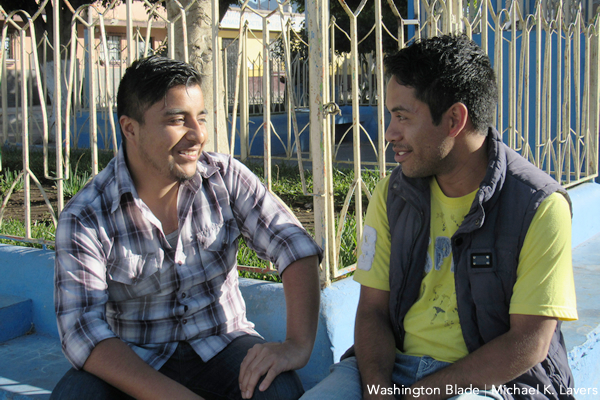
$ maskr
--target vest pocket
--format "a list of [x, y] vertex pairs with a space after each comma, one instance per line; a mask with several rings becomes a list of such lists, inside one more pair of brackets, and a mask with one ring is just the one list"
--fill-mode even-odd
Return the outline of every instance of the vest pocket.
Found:
[[470, 285], [472, 300], [476, 312], [477, 324], [482, 339], [487, 342], [504, 333], [509, 330], [509, 304], [501, 275], [501, 269], [495, 249], [488, 248], [486, 249], [470, 249], [467, 253], [468, 266], [467, 267]]

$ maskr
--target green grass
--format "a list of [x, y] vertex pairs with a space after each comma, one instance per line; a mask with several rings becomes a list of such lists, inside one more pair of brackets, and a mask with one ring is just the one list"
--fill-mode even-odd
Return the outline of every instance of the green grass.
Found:
[[91, 177], [91, 168], [87, 169], [83, 169], [79, 172], [79, 164], [85, 153], [80, 156], [77, 162], [73, 171], [72, 164], [70, 166], [70, 179], [64, 181], [63, 188], [64, 194], [66, 198], [71, 198], [80, 190], [87, 184]]
[[12, 192], [16, 192], [23, 189], [24, 185], [24, 181], [20, 175], [20, 172], [16, 170], [12, 170], [8, 168], [5, 168], [0, 175], [0, 192], [3, 198], [8, 193], [12, 185], [15, 184]]
[[[303, 194], [300, 171], [297, 166], [283, 165], [272, 165], [272, 190], [290, 207], [303, 209], [307, 206], [312, 207], [313, 196]], [[64, 182], [65, 197], [69, 198], [76, 194], [88, 181], [91, 175], [91, 152], [87, 150], [73, 150], [70, 155], [71, 177]], [[340, 247], [339, 264], [341, 268], [354, 264], [357, 258], [356, 225], [354, 218], [354, 196], [353, 196], [343, 227]], [[15, 148], [2, 148], [2, 161], [3, 171], [0, 175], [0, 191], [4, 194], [17, 177], [22, 168], [22, 152]], [[337, 215], [341, 210], [350, 187], [354, 180], [354, 171], [350, 169], [334, 169], [333, 178], [334, 206]], [[249, 248], [241, 237], [239, 242], [238, 265], [268, 268], [268, 263], [258, 258], [255, 252]], [[54, 225], [49, 221], [34, 221], [32, 228], [32, 237], [54, 241]], [[0, 234], [25, 237], [25, 228], [23, 223], [17, 220], [5, 219], [0, 228]], [[33, 152], [31, 156], [30, 168], [42, 183], [53, 183], [53, 181], [44, 179], [42, 153]], [[365, 170], [361, 176], [371, 194], [379, 178], [379, 173], [375, 170]], [[256, 272], [239, 271], [241, 277], [253, 278], [277, 282], [281, 282], [277, 274], [263, 274]], [[112, 152], [99, 151], [99, 171], [113, 158]], [[248, 167], [264, 182], [264, 164], [248, 163]], [[0, 240], [1, 243], [41, 248], [40, 244], [21, 242], [10, 240]], [[311, 171], [305, 171], [307, 194], [313, 191], [313, 177]], [[55, 171], [55, 158], [50, 154], [49, 171]], [[368, 199], [366, 194], [363, 198], [363, 212], [367, 209]], [[15, 191], [22, 190], [22, 178], [15, 188]]]
[[[289, 207], [302, 207], [308, 203], [312, 203], [313, 196], [303, 194], [301, 178], [299, 170], [297, 166], [293, 166], [283, 164], [272, 166], [272, 189]], [[348, 191], [354, 180], [354, 169], [333, 169], [333, 178], [334, 206], [338, 212], [343, 206]], [[362, 170], [361, 177], [371, 194], [379, 180], [379, 170]], [[264, 165], [257, 163], [247, 163], [248, 168], [253, 172], [264, 182]], [[312, 192], [313, 180], [312, 171], [307, 170], [304, 172], [308, 194]], [[366, 194], [363, 198], [363, 203], [365, 207], [369, 203]], [[353, 211], [353, 201], [350, 208]]]
[[[51, 241], [54, 241], [55, 237], [55, 228], [51, 221], [33, 221], [31, 228], [31, 234], [33, 238]], [[4, 235], [21, 237], [25, 237], [25, 226], [23, 222], [13, 219], [5, 219], [0, 229], [0, 234]], [[44, 248], [42, 244], [6, 239], [1, 239], [0, 243], [5, 244], [36, 248]], [[52, 245], [46, 247], [53, 249]]]

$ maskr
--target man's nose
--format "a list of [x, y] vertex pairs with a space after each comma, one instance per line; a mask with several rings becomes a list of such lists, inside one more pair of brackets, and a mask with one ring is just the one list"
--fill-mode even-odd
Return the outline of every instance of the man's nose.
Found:
[[192, 141], [199, 143], [204, 143], [207, 137], [207, 132], [205, 123], [198, 121], [194, 119], [189, 125], [188, 130], [185, 136], [187, 140]]
[[391, 123], [390, 123], [387, 128], [385, 132], [385, 140], [390, 143], [396, 142], [400, 140], [401, 136], [400, 131]]

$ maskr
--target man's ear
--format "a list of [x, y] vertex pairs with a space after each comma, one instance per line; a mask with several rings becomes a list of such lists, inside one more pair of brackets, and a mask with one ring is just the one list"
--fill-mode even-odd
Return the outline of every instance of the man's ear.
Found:
[[137, 143], [139, 136], [140, 129], [139, 128], [140, 125], [138, 121], [126, 115], [122, 115], [119, 119], [119, 121], [123, 135], [124, 135], [126, 140], [131, 143]]
[[448, 135], [451, 137], [456, 137], [464, 130], [468, 120], [468, 116], [469, 116], [467, 107], [462, 102], [457, 102], [452, 105], [446, 112], [449, 131]]

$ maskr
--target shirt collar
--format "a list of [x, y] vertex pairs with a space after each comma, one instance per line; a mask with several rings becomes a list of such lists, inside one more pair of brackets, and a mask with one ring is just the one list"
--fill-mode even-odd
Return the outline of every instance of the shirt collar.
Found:
[[[120, 205], [123, 195], [130, 193], [133, 198], [138, 198], [138, 194], [126, 162], [124, 149], [121, 145], [117, 154], [114, 166], [114, 175], [116, 179], [118, 191], [118, 195], [113, 200], [111, 207], [111, 213], [114, 213]], [[208, 179], [220, 169], [217, 165], [216, 161], [211, 153], [203, 152], [198, 161], [197, 170], [195, 176], [184, 184], [185, 186], [195, 193], [198, 191], [202, 184], [202, 179]]]

